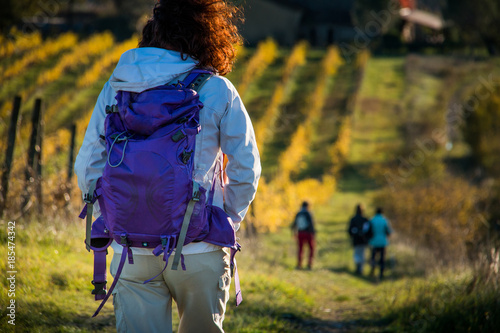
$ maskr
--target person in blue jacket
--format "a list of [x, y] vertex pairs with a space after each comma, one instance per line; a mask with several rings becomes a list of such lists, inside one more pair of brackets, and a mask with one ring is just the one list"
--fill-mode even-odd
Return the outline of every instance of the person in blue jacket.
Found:
[[376, 213], [370, 222], [373, 235], [369, 242], [371, 249], [371, 269], [370, 276], [373, 276], [377, 262], [376, 258], [378, 257], [378, 263], [380, 267], [379, 278], [382, 279], [384, 273], [386, 248], [388, 244], [388, 238], [392, 232], [392, 229], [389, 222], [383, 214], [383, 210], [380, 207], [376, 209]]

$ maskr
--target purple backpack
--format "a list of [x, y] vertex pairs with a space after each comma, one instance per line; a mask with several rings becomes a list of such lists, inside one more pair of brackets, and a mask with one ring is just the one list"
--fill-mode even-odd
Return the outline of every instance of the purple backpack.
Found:
[[[87, 215], [86, 248], [94, 251], [94, 298], [102, 301], [94, 316], [98, 314], [109, 297], [119, 278], [127, 257], [130, 264], [134, 264], [131, 247], [150, 248], [155, 256], [163, 255], [166, 269], [170, 255], [175, 251], [171, 269], [176, 270], [179, 264], [185, 270], [184, 259], [181, 253], [183, 245], [193, 242], [202, 241], [221, 246], [231, 248], [231, 270], [235, 268], [234, 254], [241, 248], [236, 241], [234, 226], [230, 217], [220, 208], [212, 204], [217, 177], [222, 177], [222, 164], [219, 157], [216, 164], [212, 186], [209, 192], [193, 180], [193, 163], [196, 136], [200, 130], [199, 111], [203, 106], [197, 92], [213, 74], [205, 70], [195, 69], [181, 82], [159, 86], [139, 93], [119, 91], [116, 98], [118, 104], [106, 107], [105, 136], [100, 138], [106, 142], [107, 160], [102, 177], [92, 183], [89, 192], [85, 197], [86, 206], [80, 215], [81, 219]], [[107, 250], [113, 239], [124, 248], [113, 284], [106, 292], [106, 258]], [[92, 223], [92, 204], [98, 200], [102, 215]], [[236, 300], [237, 306], [242, 301], [237, 272], [235, 271]]]

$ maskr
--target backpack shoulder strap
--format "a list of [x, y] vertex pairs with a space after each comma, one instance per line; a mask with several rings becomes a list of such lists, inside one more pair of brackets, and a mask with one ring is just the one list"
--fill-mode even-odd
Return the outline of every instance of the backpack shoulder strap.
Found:
[[196, 91], [199, 92], [208, 79], [214, 75], [214, 73], [206, 70], [200, 69], [193, 69], [182, 82], [182, 84], [188, 88]]

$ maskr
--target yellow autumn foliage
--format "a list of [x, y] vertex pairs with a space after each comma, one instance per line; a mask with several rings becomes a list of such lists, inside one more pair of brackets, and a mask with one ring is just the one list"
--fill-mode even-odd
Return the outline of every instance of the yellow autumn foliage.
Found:
[[272, 136], [275, 125], [277, 120], [279, 116], [279, 108], [283, 101], [284, 97], [284, 88], [283, 84], [278, 84], [275, 89], [269, 105], [264, 114], [255, 126], [255, 133], [259, 149], [262, 155], [265, 147], [265, 142]]
[[351, 141], [351, 137], [352, 125], [351, 116], [346, 116], [343, 120], [339, 128], [338, 135], [336, 140], [331, 146], [328, 150], [328, 152], [332, 162], [332, 168], [331, 173], [336, 176], [341, 169], [349, 153]]
[[307, 42], [303, 41], [296, 44], [286, 62], [281, 81], [276, 86], [271, 101], [264, 114], [255, 126], [255, 131], [259, 150], [262, 154], [265, 147], [265, 142], [273, 135], [276, 123], [280, 115], [280, 108], [287, 96], [287, 89], [290, 83], [290, 77], [296, 68], [305, 64], [308, 46]]
[[239, 44], [234, 46], [236, 55], [236, 58], [241, 58], [245, 56], [248, 50], [247, 50], [243, 44]]
[[285, 179], [289, 179], [291, 173], [295, 170], [299, 170], [302, 166], [303, 162], [303, 158], [309, 150], [310, 137], [311, 133], [308, 132], [307, 124], [302, 123], [297, 129], [293, 135], [290, 144], [286, 150], [281, 154], [279, 162], [279, 167], [280, 177], [283, 177]]
[[91, 61], [91, 58], [102, 53], [113, 45], [114, 41], [113, 35], [109, 32], [92, 35], [89, 39], [78, 44], [78, 46], [69, 53], [64, 55], [52, 69], [44, 72], [38, 77], [37, 84], [44, 85], [55, 81], [61, 77], [66, 70], [74, 68], [80, 65], [87, 64]]
[[262, 178], [259, 184], [258, 193], [252, 205], [250, 214], [245, 218], [247, 222], [252, 224], [258, 232], [274, 232], [279, 228], [288, 226], [291, 222], [302, 201], [306, 200], [313, 206], [326, 204], [335, 191], [336, 187], [336, 181], [334, 177], [330, 175], [325, 175], [321, 180], [315, 179], [307, 179], [294, 183], [289, 180], [283, 183], [283, 179], [269, 182]]
[[361, 70], [365, 68], [366, 64], [370, 57], [370, 52], [367, 48], [363, 48], [358, 54], [356, 58], [356, 68], [361, 69]]
[[51, 135], [44, 138], [43, 147], [43, 153], [45, 158], [49, 158], [59, 154], [63, 151], [67, 151], [70, 141], [70, 133], [68, 129], [62, 128]]
[[248, 63], [245, 69], [241, 82], [237, 88], [240, 95], [243, 96], [245, 95], [246, 91], [251, 83], [260, 77], [270, 64], [272, 64], [278, 55], [278, 46], [274, 40], [270, 38], [258, 43], [257, 49], [255, 53], [251, 58]]
[[286, 61], [284, 72], [282, 80], [283, 82], [287, 82], [290, 77], [293, 73], [296, 68], [305, 64], [306, 62], [306, 58], [309, 46], [307, 41], [301, 41], [296, 44], [292, 50], [290, 55]]
[[46, 121], [50, 121], [57, 113], [58, 111], [62, 109], [69, 103], [70, 103], [73, 96], [74, 95], [68, 92], [63, 92], [56, 100], [48, 105], [44, 112], [44, 118]]
[[137, 46], [138, 41], [136, 36], [135, 36], [115, 46], [111, 51], [104, 54], [93, 64], [91, 68], [86, 71], [77, 81], [77, 87], [81, 88], [90, 86], [96, 82], [102, 75], [119, 61], [120, 57], [124, 52]]
[[23, 57], [16, 61], [5, 70], [1, 76], [1, 79], [4, 80], [18, 75], [29, 66], [36, 63], [42, 63], [50, 57], [75, 46], [78, 39], [74, 33], [70, 32], [61, 35], [57, 38], [48, 40], [39, 46], [28, 51]]
[[307, 108], [304, 112], [306, 114], [306, 118], [299, 126], [292, 136], [290, 145], [281, 155], [279, 161], [279, 172], [284, 174], [284, 178], [288, 178], [292, 172], [300, 170], [303, 165], [302, 161], [304, 157], [309, 151], [313, 133], [317, 123], [320, 119], [324, 104], [327, 85], [329, 78], [336, 74], [338, 67], [343, 63], [337, 47], [331, 45], [322, 61], [321, 72], [317, 78], [313, 92], [309, 97], [306, 104]]
[[269, 184], [262, 178], [259, 183], [258, 195], [256, 197], [251, 206], [251, 212], [246, 217], [246, 222], [250, 223], [255, 227], [258, 232], [272, 232], [276, 231], [278, 227], [284, 224], [286, 220], [290, 220], [290, 214], [284, 208], [284, 197], [279, 189], [273, 184]]
[[36, 31], [31, 33], [24, 33], [20, 31], [14, 27], [6, 36], [0, 35], [0, 58], [7, 58], [17, 53], [21, 53], [34, 48], [38, 47], [42, 42], [42, 37], [40, 31]]

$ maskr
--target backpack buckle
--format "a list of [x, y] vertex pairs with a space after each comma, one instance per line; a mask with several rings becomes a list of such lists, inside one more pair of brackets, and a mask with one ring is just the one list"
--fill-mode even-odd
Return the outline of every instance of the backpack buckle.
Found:
[[107, 105], [105, 108], [105, 113], [108, 114], [115, 113], [119, 112], [118, 106], [115, 104], [113, 105]]
[[120, 244], [127, 247], [131, 245], [131, 244], [128, 239], [126, 234], [122, 234], [120, 237], [121, 241], [120, 240]]
[[181, 159], [184, 164], [187, 164], [189, 161], [193, 152], [194, 151], [183, 151], [182, 156], [181, 154]]
[[186, 134], [181, 130], [177, 131], [172, 137], [172, 140], [175, 142], [177, 142], [181, 140], [186, 137]]
[[161, 236], [161, 244], [163, 249], [165, 249], [167, 247], [168, 243], [167, 236]]
[[89, 193], [85, 193], [83, 198], [84, 202], [88, 204], [92, 204], [93, 202], [93, 194]]
[[178, 124], [182, 124], [187, 122], [190, 118], [188, 116], [184, 116], [180, 118], [175, 122]]
[[199, 201], [201, 197], [200, 184], [196, 183], [198, 182], [193, 182], [193, 191], [192, 200], [195, 201]]
[[91, 282], [94, 286], [95, 287], [94, 290], [92, 290], [91, 294], [96, 295], [106, 295], [107, 291], [106, 292], [106, 287], [107, 281], [101, 282], [95, 282], [93, 279]]

